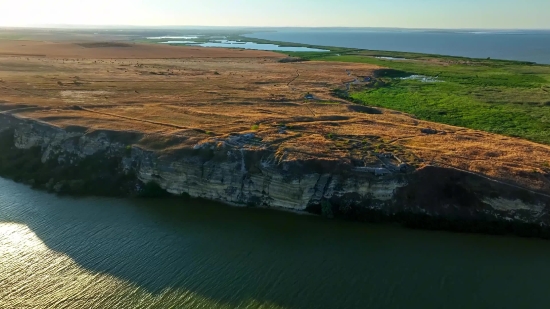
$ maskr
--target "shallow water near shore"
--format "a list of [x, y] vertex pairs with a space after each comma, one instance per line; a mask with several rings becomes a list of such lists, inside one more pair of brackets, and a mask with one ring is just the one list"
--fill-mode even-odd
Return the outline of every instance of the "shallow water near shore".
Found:
[[281, 46], [273, 44], [263, 44], [251, 42], [246, 42], [226, 40], [219, 40], [216, 42], [210, 42], [199, 44], [199, 46], [206, 47], [211, 47], [234, 48], [250, 49], [259, 50], [276, 51], [299, 52], [328, 52], [328, 50], [319, 49], [304, 47], [295, 47]]
[[408, 230], [395, 227], [326, 220], [322, 218], [263, 209], [238, 208], [195, 200], [147, 200], [58, 197], [0, 178], [0, 308], [545, 308], [550, 301], [550, 269], [546, 266], [550, 256], [550, 242], [542, 240]]
[[[251, 42], [227, 40], [222, 39], [220, 40], [214, 40], [210, 42], [202, 43], [198, 43], [194, 41], [188, 40], [171, 40], [160, 42], [158, 43], [163, 44], [187, 44], [193, 46], [209, 47], [228, 48], [250, 49], [253, 50], [277, 51], [296, 52], [328, 52], [328, 50], [304, 47], [281, 46], [274, 44], [263, 44]], [[188, 39], [192, 37], [180, 37]], [[176, 37], [164, 37], [167, 38], [178, 38]], [[150, 39], [159, 39], [157, 38], [147, 38]]]

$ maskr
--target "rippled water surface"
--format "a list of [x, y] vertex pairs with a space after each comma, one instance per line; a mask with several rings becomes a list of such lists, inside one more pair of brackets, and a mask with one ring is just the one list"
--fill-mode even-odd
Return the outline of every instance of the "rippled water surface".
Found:
[[96, 198], [58, 198], [0, 178], [0, 308], [546, 308], [550, 302], [550, 266], [550, 241], [413, 231], [390, 227], [330, 221], [321, 218], [257, 209], [241, 209], [195, 201], [143, 201]]

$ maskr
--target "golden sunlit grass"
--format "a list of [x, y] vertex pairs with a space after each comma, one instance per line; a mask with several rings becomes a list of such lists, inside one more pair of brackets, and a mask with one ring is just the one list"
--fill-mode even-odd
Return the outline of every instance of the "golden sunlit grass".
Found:
[[[0, 42], [0, 110], [6, 112], [47, 122], [60, 127], [79, 126], [92, 130], [101, 129], [139, 132], [143, 134], [142, 147], [152, 147], [152, 143], [174, 147], [190, 147], [202, 141], [226, 138], [229, 134], [253, 132], [263, 145], [273, 150], [277, 158], [287, 160], [307, 160], [322, 158], [327, 161], [376, 163], [376, 153], [390, 152], [417, 168], [429, 164], [459, 168], [542, 191], [550, 191], [550, 151], [550, 147], [514, 138], [418, 120], [403, 113], [381, 109], [382, 114], [370, 114], [351, 104], [332, 97], [331, 90], [356, 77], [370, 76], [377, 67], [369, 64], [322, 62], [279, 63], [280, 55], [268, 52], [145, 45], [119, 46], [89, 45], [85, 47], [71, 43], [4, 42]], [[425, 134], [420, 131], [426, 128], [437, 130], [438, 134]], [[15, 44], [27, 44], [33, 48], [19, 50]], [[303, 97], [310, 93], [320, 100], [307, 100]], [[37, 56], [20, 56], [31, 51]]]

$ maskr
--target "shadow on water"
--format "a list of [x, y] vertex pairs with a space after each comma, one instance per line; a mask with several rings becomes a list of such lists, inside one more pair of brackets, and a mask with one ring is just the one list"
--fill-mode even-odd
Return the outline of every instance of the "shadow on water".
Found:
[[60, 198], [0, 179], [0, 222], [15, 222], [27, 225], [50, 249], [64, 254], [89, 271], [108, 274], [135, 284], [151, 293], [159, 293], [170, 288], [188, 290], [218, 302], [236, 306], [244, 301], [253, 299], [290, 308], [395, 308], [403, 307], [434, 308], [496, 307], [503, 308], [541, 306], [550, 302], [547, 286], [550, 282], [550, 269], [546, 266], [550, 253], [550, 242], [535, 240], [413, 231], [343, 222], [331, 222], [320, 218], [256, 209], [238, 209], [206, 202], [166, 200], [133, 200], [90, 198], [82, 199]]

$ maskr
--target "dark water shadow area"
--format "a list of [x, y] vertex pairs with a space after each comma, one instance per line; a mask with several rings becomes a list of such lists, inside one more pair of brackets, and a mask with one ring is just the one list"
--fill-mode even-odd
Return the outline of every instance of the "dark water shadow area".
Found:
[[316, 217], [258, 209], [234, 208], [202, 201], [156, 200], [132, 200], [93, 198], [77, 199], [55, 197], [0, 178], [0, 223], [13, 222], [27, 225], [48, 248], [66, 255], [87, 270], [120, 278], [155, 294], [170, 288], [184, 289], [221, 303], [236, 307], [244, 301], [252, 299], [288, 308], [538, 308], [550, 303], [550, 295], [547, 288], [550, 283], [550, 242], [541, 240], [415, 231], [391, 227], [332, 221]]

